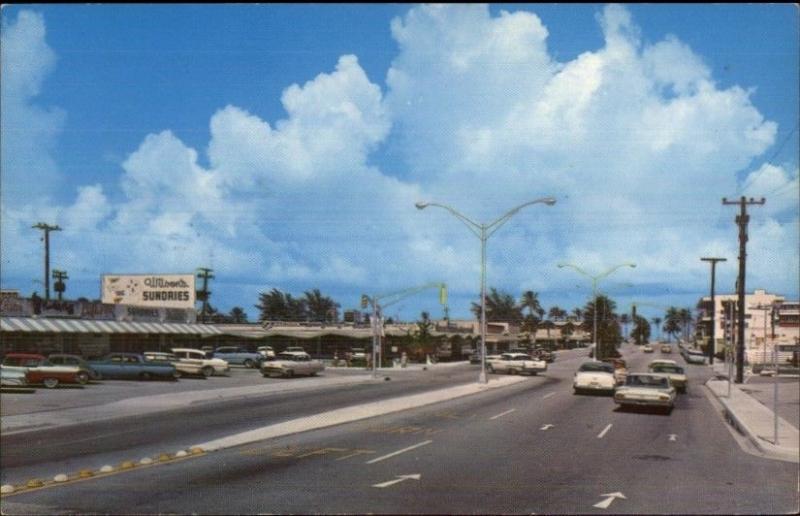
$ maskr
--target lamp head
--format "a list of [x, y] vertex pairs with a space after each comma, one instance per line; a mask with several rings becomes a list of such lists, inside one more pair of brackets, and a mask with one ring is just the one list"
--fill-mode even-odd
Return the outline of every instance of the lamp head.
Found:
[[415, 203], [416, 208], [420, 210], [425, 209], [429, 204], [425, 202], [421, 202], [421, 201]]
[[543, 200], [544, 203], [550, 206], [556, 204], [556, 199], [552, 197], [548, 197]]

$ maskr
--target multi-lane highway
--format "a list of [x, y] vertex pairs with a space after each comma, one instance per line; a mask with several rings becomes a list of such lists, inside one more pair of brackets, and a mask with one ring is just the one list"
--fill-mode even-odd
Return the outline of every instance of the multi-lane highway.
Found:
[[[571, 375], [586, 358], [584, 350], [563, 353], [545, 374], [503, 388], [378, 417], [242, 445], [167, 463], [31, 491], [3, 498], [4, 513], [106, 512], [115, 513], [712, 513], [788, 513], [798, 510], [797, 464], [760, 458], [729, 430], [703, 386], [709, 372], [706, 366], [687, 366], [691, 383], [688, 393], [680, 396], [671, 415], [619, 411], [610, 397], [573, 395]], [[387, 382], [258, 398], [170, 413], [140, 424], [121, 420], [34, 434], [37, 452], [27, 451], [23, 437], [3, 439], [3, 479], [39, 476], [147, 455], [331, 409], [475, 380], [476, 366], [462, 365], [431, 374], [415, 373]], [[631, 371], [643, 371], [650, 359], [659, 357], [627, 347], [622, 350]], [[684, 362], [676, 352], [669, 357]]]

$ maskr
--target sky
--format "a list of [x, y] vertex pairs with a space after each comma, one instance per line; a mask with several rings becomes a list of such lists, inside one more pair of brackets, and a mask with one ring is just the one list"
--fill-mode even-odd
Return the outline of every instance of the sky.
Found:
[[[727, 257], [717, 268], [717, 292], [733, 292], [738, 268], [738, 207], [722, 205], [722, 198], [766, 197], [766, 205], [750, 207], [746, 289], [763, 288], [797, 300], [800, 295], [800, 195], [798, 150], [798, 11], [795, 5], [402, 5], [398, 4], [285, 5], [15, 5], [2, 8], [0, 203], [0, 287], [41, 294], [44, 252], [36, 222], [58, 224], [63, 231], [51, 233], [51, 269], [68, 270], [67, 297], [99, 297], [102, 273], [187, 273], [204, 266], [214, 269], [211, 303], [223, 312], [240, 305], [255, 320], [258, 294], [276, 288], [297, 295], [317, 287], [348, 309], [357, 307], [362, 293], [379, 296], [434, 282], [447, 283], [451, 318], [472, 318], [469, 308], [480, 292], [480, 241], [455, 216], [441, 208], [415, 209], [416, 201], [444, 203], [475, 222], [488, 224], [527, 201], [553, 196], [556, 205], [534, 204], [519, 211], [487, 240], [487, 284], [517, 296], [534, 289], [545, 307], [578, 308], [591, 298], [591, 280], [560, 263], [571, 263], [593, 276], [630, 262], [597, 284], [625, 312], [636, 301], [640, 313], [660, 315], [667, 306], [693, 307], [709, 291], [710, 267], [700, 256]], [[424, 310], [442, 317], [435, 288], [419, 292], [386, 308], [386, 315], [412, 321]]]

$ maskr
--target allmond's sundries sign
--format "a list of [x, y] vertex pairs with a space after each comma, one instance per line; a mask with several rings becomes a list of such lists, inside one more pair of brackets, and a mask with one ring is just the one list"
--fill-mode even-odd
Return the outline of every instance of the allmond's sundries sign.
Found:
[[194, 274], [145, 274], [133, 275], [128, 274], [124, 275], [102, 275], [102, 302], [105, 303], [151, 307], [186, 308], [194, 308], [196, 295]]

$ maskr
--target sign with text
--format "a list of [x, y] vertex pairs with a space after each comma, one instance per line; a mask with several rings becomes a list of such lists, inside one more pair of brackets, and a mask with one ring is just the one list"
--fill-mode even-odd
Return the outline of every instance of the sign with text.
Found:
[[102, 303], [137, 306], [144, 307], [189, 308], [194, 308], [196, 295], [194, 274], [164, 274], [112, 275], [102, 275]]

